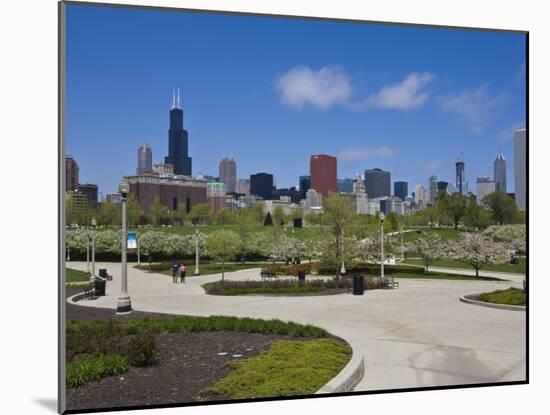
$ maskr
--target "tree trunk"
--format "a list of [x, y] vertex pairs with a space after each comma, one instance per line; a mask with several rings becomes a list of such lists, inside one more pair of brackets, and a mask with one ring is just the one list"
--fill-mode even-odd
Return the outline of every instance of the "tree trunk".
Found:
[[476, 273], [476, 278], [479, 278], [479, 268], [476, 267], [475, 269]]

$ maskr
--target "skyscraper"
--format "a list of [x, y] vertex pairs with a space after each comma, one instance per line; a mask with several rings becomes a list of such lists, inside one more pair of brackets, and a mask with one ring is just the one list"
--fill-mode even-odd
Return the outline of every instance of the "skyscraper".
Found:
[[66, 191], [74, 191], [78, 188], [79, 182], [79, 168], [77, 163], [72, 156], [66, 154], [65, 161], [66, 164], [65, 169]]
[[433, 175], [431, 176], [430, 176], [428, 181], [429, 183], [429, 188], [428, 186], [429, 192], [429, 201], [432, 203], [436, 202], [438, 190], [437, 187], [437, 176]]
[[188, 154], [188, 133], [183, 127], [183, 111], [181, 108], [179, 89], [177, 90], [177, 98], [173, 92], [172, 105], [170, 112], [169, 139], [169, 149], [168, 156], [165, 157], [165, 164], [170, 164], [174, 166], [174, 174], [190, 176], [192, 175], [192, 160]]
[[415, 202], [418, 208], [421, 209], [425, 208], [427, 203], [426, 198], [426, 190], [422, 184], [418, 183], [417, 182], [415, 189]]
[[515, 145], [514, 163], [515, 165], [515, 200], [519, 211], [526, 211], [526, 199], [527, 177], [526, 165], [527, 155], [526, 129], [520, 129], [515, 131], [514, 135]]
[[350, 178], [346, 178], [344, 179], [338, 179], [337, 182], [337, 190], [340, 192], [353, 192], [353, 184], [354, 180]]
[[322, 194], [325, 199], [330, 192], [335, 192], [338, 190], [337, 183], [337, 161], [336, 157], [322, 154], [317, 155], [311, 155], [310, 162], [311, 188]]
[[153, 172], [152, 165], [152, 152], [151, 147], [147, 144], [143, 144], [138, 147], [137, 156], [138, 154], [138, 162], [136, 172], [137, 175], [139, 175]]
[[261, 197], [265, 200], [271, 200], [273, 192], [273, 175], [266, 173], [258, 173], [250, 176], [250, 194]]
[[304, 175], [299, 177], [299, 187], [301, 195], [301, 198], [304, 199], [306, 198], [306, 193], [311, 187], [311, 176], [307, 175]]
[[479, 205], [483, 204], [484, 197], [497, 191], [497, 183], [493, 180], [488, 177], [478, 177], [477, 180], [476, 201]]
[[403, 181], [397, 181], [395, 182], [394, 183], [394, 195], [404, 201], [408, 194], [408, 183]]
[[237, 178], [236, 167], [236, 161], [232, 158], [223, 157], [219, 164], [219, 181], [225, 184], [227, 193], [235, 193], [236, 191]]
[[391, 196], [391, 173], [378, 168], [376, 168], [369, 170], [365, 170], [365, 183], [366, 191], [370, 199], [386, 196]]
[[464, 189], [465, 179], [465, 164], [461, 156], [460, 160], [456, 162], [455, 167], [456, 165], [456, 187], [458, 190], [459, 194], [465, 194], [467, 193], [465, 187]]
[[496, 191], [499, 192], [507, 193], [506, 174], [506, 162], [502, 154], [500, 151], [494, 163], [494, 180], [496, 183]]

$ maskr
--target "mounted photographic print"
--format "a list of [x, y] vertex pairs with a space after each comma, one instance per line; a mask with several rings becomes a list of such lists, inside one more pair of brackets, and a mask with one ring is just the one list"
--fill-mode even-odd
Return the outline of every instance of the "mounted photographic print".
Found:
[[528, 197], [528, 32], [116, 5], [60, 2], [60, 135], [59, 412], [68, 413], [285, 399], [527, 383]]

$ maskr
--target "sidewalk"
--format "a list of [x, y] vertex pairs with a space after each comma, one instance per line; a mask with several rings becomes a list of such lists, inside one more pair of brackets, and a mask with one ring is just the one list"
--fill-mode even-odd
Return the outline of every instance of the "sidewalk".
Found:
[[[219, 275], [188, 277], [185, 284], [173, 284], [170, 276], [142, 271], [128, 265], [128, 286], [133, 308], [142, 311], [203, 316], [216, 314], [268, 319], [275, 318], [317, 325], [344, 339], [365, 356], [365, 375], [355, 390], [369, 390], [493, 382], [525, 379], [525, 313], [471, 306], [458, 301], [461, 295], [521, 285], [517, 282], [421, 280], [401, 279], [399, 289], [367, 291], [362, 297], [349, 294], [325, 296], [297, 297], [241, 296], [211, 296], [204, 293], [201, 284], [221, 279]], [[116, 300], [120, 290], [120, 264], [98, 263], [96, 269], [107, 268], [114, 280], [108, 282], [106, 296], [92, 302], [81, 302], [80, 305], [116, 308]], [[228, 280], [260, 279], [258, 267], [226, 274]], [[67, 267], [85, 270], [86, 263], [68, 262]]]

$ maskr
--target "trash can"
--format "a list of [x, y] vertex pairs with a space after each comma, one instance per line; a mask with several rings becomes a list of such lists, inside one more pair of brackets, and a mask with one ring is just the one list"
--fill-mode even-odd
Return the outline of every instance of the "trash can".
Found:
[[364, 276], [353, 276], [353, 294], [356, 295], [363, 295], [364, 293]]
[[95, 292], [96, 296], [105, 296], [106, 294], [106, 281], [104, 280], [97, 280], [96, 278], [95, 283]]
[[517, 256], [513, 256], [511, 259], [511, 264], [515, 265], [519, 265], [519, 257]]
[[107, 279], [108, 277], [107, 270], [105, 269], [99, 269], [99, 276], [104, 279]]
[[299, 270], [298, 273], [298, 278], [299, 282], [305, 282], [306, 274], [304, 270]]

